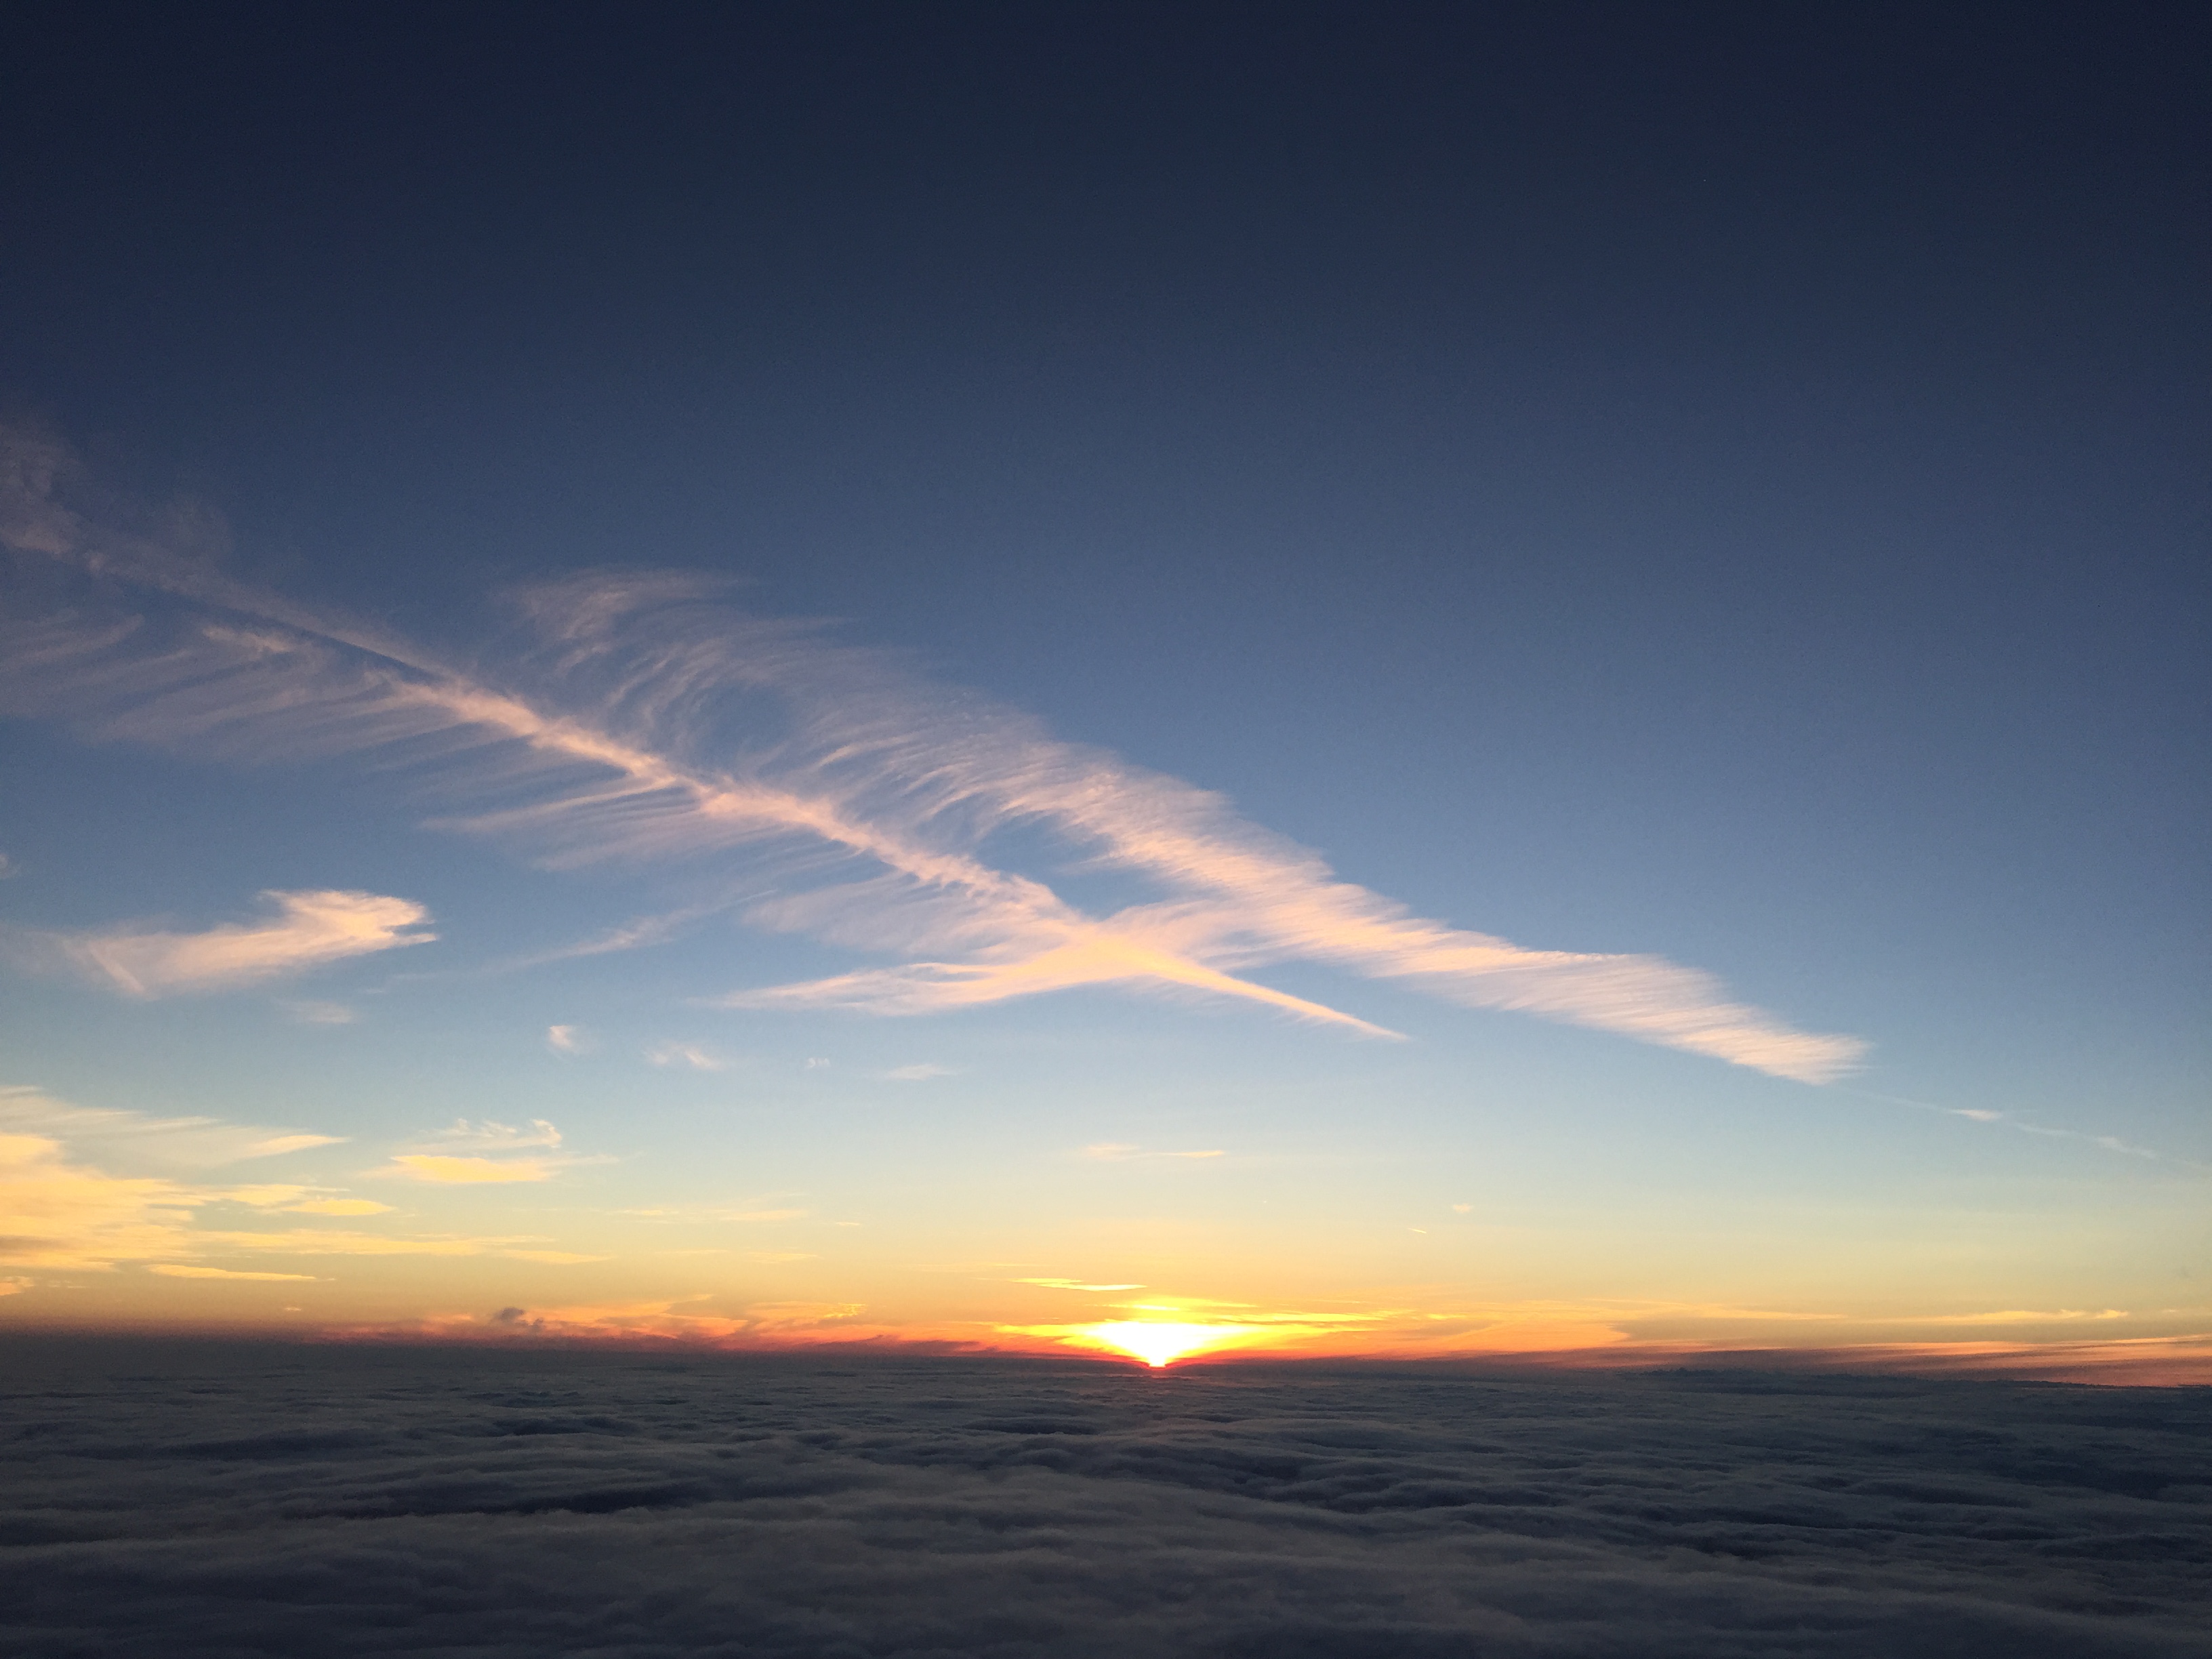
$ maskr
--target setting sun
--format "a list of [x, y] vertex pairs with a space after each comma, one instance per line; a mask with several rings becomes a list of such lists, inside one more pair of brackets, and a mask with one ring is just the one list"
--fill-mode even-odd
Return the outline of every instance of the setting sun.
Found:
[[1250, 1327], [1238, 1325], [1140, 1322], [1114, 1322], [1085, 1328], [1082, 1334], [1087, 1339], [1143, 1359], [1150, 1367], [1163, 1368], [1179, 1358], [1224, 1346], [1253, 1334]]

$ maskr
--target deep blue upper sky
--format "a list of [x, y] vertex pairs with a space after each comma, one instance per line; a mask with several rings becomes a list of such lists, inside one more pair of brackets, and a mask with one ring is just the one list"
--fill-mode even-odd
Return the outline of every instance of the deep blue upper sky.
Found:
[[[0, 410], [58, 433], [118, 499], [194, 498], [224, 518], [232, 568], [304, 603], [343, 607], [461, 658], [492, 650], [491, 590], [590, 567], [701, 568], [744, 577], [758, 612], [822, 617], [1091, 742], [1210, 789], [1414, 911], [1548, 948], [1655, 952], [1716, 971], [1750, 1001], [1872, 1043], [1869, 1088], [1996, 1106], [2202, 1152], [2208, 948], [2207, 142], [2199, 6], [1135, 5], [68, 7], [15, 20], [0, 68]], [[65, 785], [19, 797], [0, 842], [26, 869], [99, 844], [143, 875], [130, 827], [167, 815], [202, 847], [201, 886], [173, 903], [204, 925], [262, 886], [354, 884], [458, 905], [398, 872], [252, 874], [218, 786], [84, 758], [50, 728], [13, 723], [0, 757]], [[66, 889], [10, 883], [18, 920], [90, 927], [91, 874]]]
[[229, 516], [247, 566], [427, 632], [501, 576], [628, 560], [741, 570], [770, 611], [849, 617], [1086, 737], [1231, 792], [1261, 819], [1338, 849], [1373, 799], [1437, 826], [1470, 817], [1555, 877], [1471, 873], [1468, 909], [1577, 931], [1653, 885], [1624, 838], [1692, 865], [1717, 841], [1730, 879], [1822, 907], [2033, 902], [2077, 937], [2122, 912], [2130, 954], [2202, 918], [2202, 884], [2176, 893], [2204, 807], [2203, 16], [2191, 6], [1798, 9], [1553, 5], [880, 7], [74, 8], [16, 22], [1, 88], [0, 392], [89, 451], [112, 483], [197, 493]]

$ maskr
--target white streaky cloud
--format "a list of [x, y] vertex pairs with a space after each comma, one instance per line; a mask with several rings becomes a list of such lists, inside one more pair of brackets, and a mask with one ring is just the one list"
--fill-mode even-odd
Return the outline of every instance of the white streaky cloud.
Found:
[[[437, 936], [423, 929], [428, 912], [411, 901], [356, 890], [268, 891], [260, 896], [273, 915], [263, 922], [218, 926], [201, 932], [133, 931], [43, 932], [9, 930], [18, 958], [64, 963], [92, 982], [137, 999], [227, 990], [308, 970], [349, 957], [432, 941]], [[314, 1023], [343, 1023], [352, 1018], [348, 1012]], [[306, 1005], [327, 1011], [338, 1005]]]
[[[752, 617], [725, 603], [723, 586], [695, 577], [601, 574], [535, 586], [514, 596], [538, 642], [491, 675], [459, 670], [372, 628], [310, 612], [166, 549], [88, 524], [55, 494], [67, 465], [45, 440], [21, 437], [0, 477], [0, 538], [30, 556], [105, 579], [0, 635], [0, 710], [68, 720], [89, 734], [254, 761], [378, 751], [442, 807], [432, 823], [512, 842], [550, 868], [607, 859], [743, 861], [745, 879], [771, 890], [742, 911], [747, 921], [898, 960], [801, 984], [744, 988], [714, 1000], [732, 1008], [844, 1007], [878, 1014], [928, 1014], [1092, 986], [1255, 1004], [1315, 1024], [1385, 1037], [1382, 1024], [1251, 978], [1273, 963], [1316, 962], [1474, 1008], [1523, 1012], [1814, 1083], [1851, 1070], [1864, 1046], [1849, 1036], [1808, 1033], [1730, 996], [1711, 975], [1644, 953], [1537, 950], [1440, 922], [1336, 876], [1318, 855], [1240, 818], [1219, 796], [1048, 735], [1034, 720], [921, 679], [891, 655], [834, 644], [818, 627]], [[1057, 836], [1074, 860], [1141, 879], [1152, 896], [1106, 915], [1085, 912], [1040, 879], [990, 861], [994, 832], [1015, 826]], [[143, 604], [101, 603], [118, 580], [149, 596]], [[739, 872], [714, 869], [724, 892]]]
[[589, 1038], [580, 1027], [571, 1024], [553, 1024], [548, 1026], [545, 1039], [548, 1048], [556, 1054], [575, 1055], [586, 1052], [592, 1045]]
[[203, 1279], [264, 1281], [315, 1281], [317, 1275], [295, 1273], [235, 1270], [191, 1264], [158, 1263], [148, 1267], [147, 1271], [155, 1274], [173, 1278]]
[[898, 1081], [925, 1081], [955, 1075], [955, 1069], [932, 1062], [922, 1062], [895, 1067], [882, 1073], [885, 1080]]

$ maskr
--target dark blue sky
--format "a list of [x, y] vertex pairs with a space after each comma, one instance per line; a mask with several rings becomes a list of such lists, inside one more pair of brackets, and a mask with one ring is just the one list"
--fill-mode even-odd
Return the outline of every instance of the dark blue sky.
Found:
[[[1558, 950], [1650, 952], [1715, 971], [1750, 1003], [1869, 1043], [1865, 1086], [2205, 1150], [2208, 489], [2204, 15], [2198, 6], [815, 6], [73, 7], [16, 21], [0, 72], [0, 412], [54, 433], [83, 459], [76, 490], [126, 516], [183, 496], [221, 516], [228, 568], [301, 605], [346, 610], [465, 663], [501, 659], [495, 589], [585, 569], [701, 568], [741, 577], [759, 614], [817, 617], [1088, 742], [1211, 790], [1415, 913]], [[447, 869], [251, 876], [248, 866], [341, 845], [402, 864], [408, 812], [372, 833], [353, 807], [274, 790], [228, 835], [228, 790], [16, 721], [0, 730], [12, 769], [63, 781], [0, 817], [0, 851], [58, 879], [74, 848], [154, 878], [164, 816], [208, 847], [180, 914], [233, 915], [255, 886], [374, 885], [447, 916], [503, 878]], [[19, 920], [82, 929], [105, 876], [88, 854], [62, 886], [10, 883]], [[777, 976], [750, 966], [670, 974], [670, 999]], [[1322, 970], [1285, 964], [1271, 984], [1328, 1003]]]
[[616, 562], [742, 571], [772, 611], [845, 616], [1088, 737], [1231, 791], [1265, 819], [1340, 849], [1358, 804], [1384, 796], [1419, 819], [1490, 815], [1553, 873], [1474, 887], [1486, 915], [1545, 893], [1528, 927], [1614, 915], [1611, 818], [1633, 813], [1664, 859], [1719, 836], [1741, 880], [1897, 884], [1917, 906], [1961, 884], [2160, 930], [2203, 814], [2205, 441], [2203, 22], [2196, 8], [1332, 7], [810, 7], [76, 9], [20, 24], [7, 75], [0, 390], [149, 495], [187, 487], [230, 518], [246, 567], [428, 632], [502, 576]]

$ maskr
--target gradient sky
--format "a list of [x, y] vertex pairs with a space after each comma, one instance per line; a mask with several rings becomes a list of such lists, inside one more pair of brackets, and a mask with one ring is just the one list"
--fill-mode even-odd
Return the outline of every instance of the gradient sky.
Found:
[[1155, 6], [880, 7], [75, 9], [19, 25], [0, 73], [0, 1324], [1096, 1345], [1095, 1326], [1190, 1325], [1213, 1346], [1400, 1353], [1926, 1345], [1931, 1358], [2053, 1344], [2045, 1366], [2212, 1365], [2212, 1126], [2208, 1126], [2206, 198], [2198, 9]]

